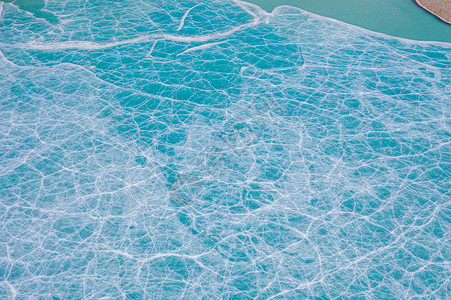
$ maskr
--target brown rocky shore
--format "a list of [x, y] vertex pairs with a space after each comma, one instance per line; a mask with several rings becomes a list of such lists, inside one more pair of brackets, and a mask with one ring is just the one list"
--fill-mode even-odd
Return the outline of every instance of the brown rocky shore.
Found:
[[417, 4], [432, 14], [436, 16], [446, 23], [451, 24], [451, 0], [415, 0]]

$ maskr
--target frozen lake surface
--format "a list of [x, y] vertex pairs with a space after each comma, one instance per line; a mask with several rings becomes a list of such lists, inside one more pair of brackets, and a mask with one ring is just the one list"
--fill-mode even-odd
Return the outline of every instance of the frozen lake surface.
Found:
[[377, 34], [293, 8], [281, 6], [270, 14], [246, 2], [219, 0], [208, 1], [188, 0], [116, 1], [48, 0], [46, 6], [43, 1], [0, 3], [0, 299], [301, 299], [318, 297], [324, 299], [375, 299], [450, 298], [450, 148], [451, 44], [407, 41]]

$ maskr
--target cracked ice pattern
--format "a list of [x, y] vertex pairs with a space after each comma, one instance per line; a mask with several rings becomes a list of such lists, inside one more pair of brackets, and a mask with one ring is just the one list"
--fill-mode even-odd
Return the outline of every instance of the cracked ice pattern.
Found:
[[136, 1], [34, 0], [0, 4], [0, 299], [297, 299], [310, 298], [381, 299], [450, 298], [450, 145], [451, 45], [407, 42], [380, 36], [284, 6], [269, 14], [243, 2], [166, 0]]

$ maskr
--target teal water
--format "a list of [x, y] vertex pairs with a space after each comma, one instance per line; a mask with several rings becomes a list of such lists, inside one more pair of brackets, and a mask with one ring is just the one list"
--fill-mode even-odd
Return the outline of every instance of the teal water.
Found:
[[433, 41], [451, 42], [451, 26], [432, 15], [417, 5], [414, 0], [305, 0], [249, 0], [248, 2], [254, 3], [270, 12], [276, 7], [282, 5], [289, 5], [298, 7], [319, 15], [333, 18], [351, 24], [374, 31], [394, 36], [416, 40]]
[[0, 4], [0, 299], [440, 299], [448, 299], [450, 271], [451, 105], [451, 44], [407, 41], [377, 34], [290, 7], [281, 7], [269, 14], [253, 5], [237, 1], [160, 0], [111, 2], [104, 0], [49, 0], [33, 7], [23, 2]]

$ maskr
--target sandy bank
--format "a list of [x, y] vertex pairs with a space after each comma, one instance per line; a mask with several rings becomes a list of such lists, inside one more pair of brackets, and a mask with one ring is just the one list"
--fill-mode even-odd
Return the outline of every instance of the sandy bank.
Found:
[[433, 14], [445, 22], [449, 24], [451, 24], [451, 1], [443, 0], [415, 0], [417, 4], [429, 12]]

